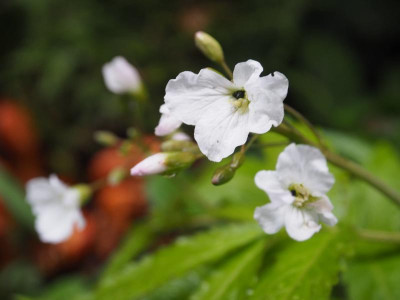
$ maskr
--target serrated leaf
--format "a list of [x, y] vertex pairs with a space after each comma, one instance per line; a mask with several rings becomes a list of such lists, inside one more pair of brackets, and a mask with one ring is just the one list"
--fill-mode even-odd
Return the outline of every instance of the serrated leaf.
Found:
[[257, 271], [261, 264], [262, 254], [265, 249], [267, 239], [263, 239], [247, 247], [232, 257], [213, 273], [209, 278], [204, 281], [199, 289], [191, 296], [190, 300], [211, 300], [230, 299], [228, 300], [242, 299], [246, 293], [247, 288], [252, 279], [254, 279]]
[[400, 299], [400, 256], [396, 256], [387, 258], [375, 259], [371, 261], [352, 263], [344, 274], [344, 281], [347, 285], [348, 296], [350, 300], [357, 300], [361, 299], [366, 300], [379, 300], [383, 299], [388, 300], [395, 300]]
[[258, 225], [254, 223], [245, 223], [237, 225], [227, 225], [212, 229], [206, 232], [199, 233], [191, 237], [181, 237], [173, 244], [160, 250], [153, 254], [146, 257], [139, 262], [130, 264], [119, 274], [103, 282], [95, 292], [95, 299], [133, 299], [142, 296], [169, 281], [183, 275], [187, 272], [204, 264], [216, 261], [225, 255], [237, 248], [245, 245], [255, 240], [263, 234]]
[[102, 279], [103, 280], [110, 276], [122, 268], [149, 245], [155, 233], [149, 223], [142, 223], [140, 224], [134, 224], [132, 229], [128, 233], [125, 238], [122, 244], [113, 254], [108, 263], [103, 274]]
[[[275, 263], [267, 263], [265, 267], [265, 271], [255, 289], [253, 295], [250, 299], [292, 300], [313, 299], [323, 300], [329, 298], [332, 287], [338, 281], [339, 265], [339, 259], [344, 247], [344, 243], [337, 230], [328, 232], [320, 233], [305, 242], [292, 242], [278, 252], [275, 259]], [[268, 262], [272, 262], [271, 258]]]
[[163, 300], [167, 299], [182, 300], [187, 300], [189, 296], [200, 284], [203, 279], [209, 272], [209, 267], [202, 266], [198, 269], [189, 272], [183, 276], [177, 279], [168, 282], [148, 295], [139, 300]]

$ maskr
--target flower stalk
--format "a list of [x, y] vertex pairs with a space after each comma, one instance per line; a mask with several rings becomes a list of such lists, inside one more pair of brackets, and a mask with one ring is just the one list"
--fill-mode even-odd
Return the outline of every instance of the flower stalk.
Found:
[[400, 244], [400, 233], [398, 232], [391, 232], [379, 231], [373, 230], [361, 229], [356, 231], [359, 237], [371, 241], [383, 242], [390, 243]]
[[321, 146], [325, 147], [325, 145], [321, 136], [317, 130], [307, 118], [305, 117], [299, 112], [287, 104], [284, 104], [284, 108], [286, 112], [287, 112], [297, 119], [297, 120], [301, 122], [308, 127], [315, 136]]

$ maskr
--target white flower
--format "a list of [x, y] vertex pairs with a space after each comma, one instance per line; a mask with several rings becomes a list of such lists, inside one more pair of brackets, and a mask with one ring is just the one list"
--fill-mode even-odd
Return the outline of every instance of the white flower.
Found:
[[271, 126], [277, 126], [282, 122], [284, 113], [283, 101], [287, 94], [288, 86], [288, 80], [283, 74], [276, 72], [264, 77], [259, 77], [263, 69], [259, 62], [252, 60], [246, 62], [238, 63], [235, 67], [233, 74], [233, 83], [218, 73], [210, 69], [203, 69], [197, 74], [186, 71], [179, 74], [177, 78], [169, 81], [166, 88], [165, 102], [169, 111], [170, 115], [186, 124], [195, 126], [194, 136], [202, 153], [212, 161], [220, 161], [233, 153], [236, 147], [246, 142], [249, 132], [261, 134], [270, 130]]
[[155, 129], [155, 135], [159, 136], [163, 136], [168, 135], [175, 131], [176, 130], [181, 126], [182, 122], [174, 117], [170, 114], [169, 110], [165, 104], [162, 104], [160, 108], [160, 113], [162, 114], [160, 118], [158, 126]]
[[132, 92], [134, 93], [141, 89], [142, 84], [140, 76], [136, 68], [129, 63], [124, 57], [116, 56], [111, 62], [107, 63], [103, 66], [102, 71], [105, 83], [108, 89], [112, 92], [116, 94], [120, 94]]
[[276, 171], [259, 171], [255, 177], [255, 182], [258, 187], [267, 193], [272, 203], [256, 208], [254, 216], [266, 233], [273, 234], [278, 232], [284, 225], [289, 236], [298, 241], [308, 240], [314, 233], [319, 231], [321, 227], [320, 222], [332, 226], [337, 223], [337, 219], [332, 213], [333, 206], [326, 194], [330, 189], [334, 182], [334, 178], [329, 172], [326, 160], [322, 153], [316, 148], [305, 145], [299, 145], [291, 144], [279, 155], [276, 167]]
[[140, 162], [131, 169], [131, 175], [134, 176], [142, 176], [158, 174], [165, 172], [167, 169], [166, 161], [168, 157], [168, 153], [157, 153], [155, 154], [150, 156], [146, 158]]
[[28, 182], [26, 187], [27, 191], [27, 202], [31, 205], [33, 213], [36, 217], [35, 222], [35, 226], [40, 238], [43, 242], [54, 243], [58, 243], [66, 240], [73, 233], [75, 226], [79, 229], [83, 229], [85, 225], [85, 221], [80, 209], [80, 195], [79, 191], [66, 185], [55, 175], [51, 175], [49, 179], [41, 177], [32, 179]]

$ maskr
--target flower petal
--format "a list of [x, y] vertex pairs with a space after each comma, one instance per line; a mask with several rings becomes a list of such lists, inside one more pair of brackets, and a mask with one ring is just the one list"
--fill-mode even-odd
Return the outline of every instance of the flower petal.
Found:
[[295, 240], [299, 241], [303, 241], [309, 239], [313, 234], [317, 232], [321, 229], [321, 225], [318, 224], [318, 218], [317, 214], [307, 210], [303, 209], [299, 209], [295, 207], [291, 206], [286, 210], [285, 219], [285, 224], [286, 230], [289, 236]]
[[204, 114], [214, 103], [222, 98], [229, 99], [231, 92], [234, 88], [234, 84], [218, 73], [209, 69], [203, 69], [197, 74], [186, 71], [179, 74], [177, 78], [169, 81], [166, 88], [165, 102], [172, 116], [188, 125], [196, 125], [197, 123]]
[[32, 206], [39, 205], [43, 203], [50, 202], [54, 199], [54, 194], [47, 178], [41, 177], [37, 178], [35, 178], [28, 181], [26, 185], [26, 192], [27, 196], [26, 196], [28, 203]]
[[284, 219], [285, 213], [288, 208], [288, 206], [284, 204], [274, 202], [276, 203], [270, 203], [260, 207], [256, 207], [254, 214], [254, 218], [260, 225], [264, 231], [269, 234], [273, 234], [279, 231], [283, 227], [284, 223]]
[[334, 226], [337, 222], [337, 219], [332, 212], [333, 208], [332, 204], [327, 196], [324, 195], [320, 197], [320, 199], [307, 205], [307, 209], [308, 208], [312, 209], [319, 214], [319, 219], [326, 224], [330, 226]]
[[230, 102], [229, 99], [220, 99], [211, 104], [200, 119], [195, 128], [194, 137], [198, 144], [200, 150], [209, 160], [217, 162], [232, 154], [237, 146], [242, 145], [246, 142], [249, 133], [248, 128], [248, 114], [238, 112]]
[[255, 182], [257, 187], [265, 191], [268, 195], [272, 203], [273, 202], [284, 202], [290, 205], [294, 200], [294, 198], [288, 190], [282, 186], [281, 182], [279, 181], [278, 176], [276, 171], [267, 171], [263, 170], [256, 173]]
[[107, 87], [110, 91], [114, 93], [119, 94], [125, 93], [131, 91], [135, 91], [140, 88], [141, 83], [141, 79], [139, 74], [136, 68], [131, 65], [124, 57], [116, 56], [111, 62], [107, 63], [103, 66], [102, 71], [105, 83]]
[[236, 85], [240, 87], [244, 87], [247, 82], [251, 82], [258, 79], [263, 70], [263, 68], [260, 63], [254, 60], [247, 60], [249, 61], [238, 63], [235, 67], [233, 73], [233, 81]]
[[59, 179], [57, 175], [53, 174], [52, 173], [49, 177], [49, 183], [55, 193], [62, 194], [66, 192], [69, 188], [66, 184]]
[[288, 90], [289, 84], [287, 77], [283, 74], [277, 71], [274, 72], [266, 76], [260, 77], [257, 81], [257, 86], [258, 86], [266, 91], [271, 94], [274, 94], [275, 97], [281, 99], [280, 101], [282, 101], [286, 98]]
[[156, 153], [146, 158], [134, 166], [130, 171], [132, 176], [142, 176], [158, 174], [162, 173], [167, 170], [166, 161], [167, 157], [167, 153]]
[[180, 127], [182, 123], [182, 122], [174, 117], [170, 114], [168, 109], [164, 103], [160, 108], [160, 111], [162, 114], [160, 118], [158, 126], [155, 129], [155, 135], [160, 136], [164, 136], [170, 134]]
[[250, 125], [251, 123], [250, 131], [256, 133], [261, 134], [269, 131], [272, 126], [277, 126], [282, 122], [284, 115], [283, 101], [286, 97], [288, 86], [288, 81], [284, 75], [276, 71], [274, 76], [269, 75], [250, 82], [245, 85], [246, 90], [250, 101], [249, 109], [250, 115]]
[[40, 237], [43, 242], [54, 243], [59, 243], [66, 240], [71, 235], [73, 231], [75, 226], [82, 229], [85, 223], [83, 216], [79, 209], [78, 210], [74, 209], [67, 210], [61, 206], [54, 205], [49, 207], [38, 215], [35, 223], [35, 227]]
[[334, 182], [334, 177], [329, 172], [326, 160], [322, 153], [317, 148], [306, 145], [299, 145], [291, 144], [279, 155], [276, 168], [280, 180], [287, 186], [294, 184], [303, 184], [313, 194], [325, 194], [332, 186]]

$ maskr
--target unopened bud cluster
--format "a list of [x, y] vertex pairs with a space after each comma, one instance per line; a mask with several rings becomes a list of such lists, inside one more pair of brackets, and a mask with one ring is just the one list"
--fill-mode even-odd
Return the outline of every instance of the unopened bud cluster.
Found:
[[[199, 158], [201, 154], [196, 144], [192, 141], [187, 139], [179, 138], [178, 140], [172, 139], [165, 141], [161, 146], [162, 152], [151, 155], [139, 163], [131, 169], [131, 176], [142, 176], [158, 174], [167, 175], [174, 175], [181, 170], [190, 167], [195, 160]], [[184, 135], [180, 135], [181, 138]]]

